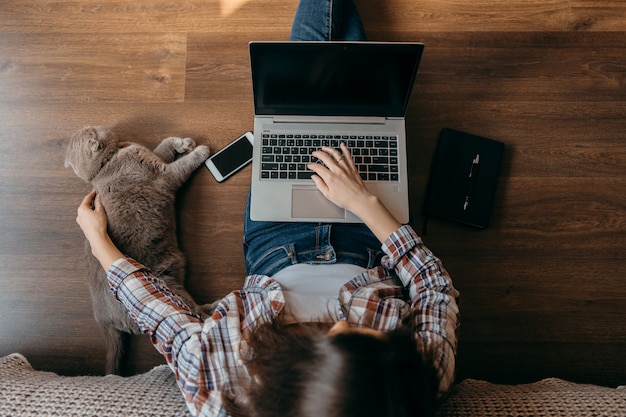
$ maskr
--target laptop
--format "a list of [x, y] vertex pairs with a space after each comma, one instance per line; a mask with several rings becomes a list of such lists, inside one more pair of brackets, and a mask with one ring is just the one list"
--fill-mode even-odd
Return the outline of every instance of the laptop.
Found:
[[255, 117], [250, 210], [252, 220], [265, 221], [345, 222], [357, 223], [362, 221], [352, 213], [333, 204], [318, 191], [310, 177], [312, 172], [305, 167], [313, 160], [309, 153], [325, 145], [338, 148], [342, 141], [347, 144], [368, 190], [378, 197], [401, 223], [409, 222], [409, 210], [405, 114], [424, 46], [419, 43], [359, 42], [249, 42]]

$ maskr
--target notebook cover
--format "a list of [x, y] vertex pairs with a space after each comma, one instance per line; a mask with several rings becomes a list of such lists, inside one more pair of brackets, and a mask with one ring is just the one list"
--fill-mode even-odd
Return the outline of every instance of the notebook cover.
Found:
[[480, 228], [486, 228], [489, 223], [491, 213], [504, 150], [504, 143], [451, 129], [445, 128], [441, 132], [433, 162], [425, 201], [424, 212], [426, 219], [430, 216], [442, 218]]

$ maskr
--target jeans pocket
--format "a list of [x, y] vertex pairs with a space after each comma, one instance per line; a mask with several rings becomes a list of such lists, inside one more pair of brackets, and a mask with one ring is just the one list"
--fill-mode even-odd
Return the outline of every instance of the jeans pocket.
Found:
[[244, 242], [244, 249], [247, 273], [248, 275], [257, 274], [271, 276], [285, 267], [297, 263], [297, 259], [295, 253], [295, 244], [290, 244], [282, 245], [271, 248], [260, 255], [255, 253], [251, 253], [247, 244]]

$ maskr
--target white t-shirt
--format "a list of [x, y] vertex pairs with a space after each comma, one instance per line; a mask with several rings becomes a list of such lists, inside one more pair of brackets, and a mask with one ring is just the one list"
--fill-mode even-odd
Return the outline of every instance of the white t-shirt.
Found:
[[351, 279], [363, 272], [365, 268], [350, 264], [296, 264], [283, 269], [272, 276], [282, 287], [285, 300], [285, 307], [284, 311], [286, 324], [313, 322], [323, 322], [332, 323], [338, 321], [340, 309], [338, 299], [339, 289]]

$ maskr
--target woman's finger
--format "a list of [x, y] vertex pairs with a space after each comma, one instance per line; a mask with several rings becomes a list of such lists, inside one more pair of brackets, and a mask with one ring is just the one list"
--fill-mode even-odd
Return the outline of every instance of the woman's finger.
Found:
[[335, 163], [337, 158], [331, 154], [332, 148], [322, 147], [321, 149], [313, 152], [312, 155], [322, 162], [328, 167], [330, 167], [334, 161]]
[[340, 167], [340, 163], [343, 163], [346, 158], [346, 155], [334, 148], [324, 146], [319, 150], [312, 153], [312, 155], [318, 159], [319, 161], [323, 162], [326, 167], [334, 169]]
[[345, 142], [341, 142], [340, 147], [341, 147], [342, 155], [341, 161], [346, 164], [349, 168], [355, 169], [354, 161], [353, 161], [351, 152]]
[[315, 181], [315, 173], [319, 178], [317, 179], [321, 179], [324, 183], [329, 180], [330, 172], [329, 168], [327, 168], [327, 166], [317, 163], [311, 163], [307, 166], [312, 172], [313, 170], [314, 174], [311, 178]]
[[81, 204], [81, 206], [92, 208], [93, 206], [94, 199], [96, 195], [96, 191], [94, 190], [92, 190], [89, 194], [85, 196]]
[[94, 202], [94, 209], [97, 211], [104, 211], [104, 208], [102, 204], [100, 195], [98, 193], [95, 197]]

